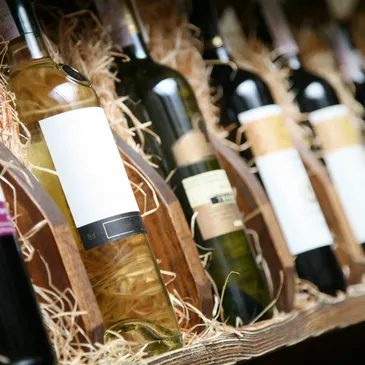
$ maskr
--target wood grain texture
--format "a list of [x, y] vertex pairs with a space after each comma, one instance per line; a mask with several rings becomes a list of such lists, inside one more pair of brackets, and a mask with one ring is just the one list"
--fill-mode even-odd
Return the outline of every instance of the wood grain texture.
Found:
[[357, 294], [340, 302], [332, 304], [316, 303], [304, 311], [287, 314], [282, 314], [273, 319], [244, 327], [240, 332], [242, 336], [232, 335], [223, 336], [217, 339], [209, 340], [151, 359], [147, 365], [207, 365], [232, 364], [261, 356], [277, 349], [293, 345], [303, 341], [308, 338], [317, 336], [336, 328], [342, 328], [365, 321], [365, 290], [361, 294]]
[[292, 311], [295, 291], [294, 282], [294, 276], [295, 270], [294, 259], [289, 251], [277, 220], [270, 203], [258, 179], [250, 172], [248, 167], [241, 157], [212, 136], [210, 137], [218, 153], [222, 165], [225, 170], [232, 185], [237, 191], [237, 201], [240, 209], [246, 218], [246, 227], [253, 230], [258, 233], [261, 248], [265, 259], [268, 265], [274, 286], [275, 296], [281, 285], [280, 272], [284, 273], [284, 278], [283, 287], [277, 305], [280, 310], [287, 312]]
[[316, 195], [325, 217], [328, 225], [334, 236], [337, 257], [342, 267], [349, 267], [349, 272], [348, 283], [353, 284], [360, 283], [365, 272], [364, 253], [361, 247], [357, 241], [351, 229], [343, 208], [326, 169], [305, 144], [299, 138], [294, 138], [295, 144], [303, 160]]
[[52, 199], [34, 177], [16, 158], [4, 145], [0, 143], [0, 167], [4, 168], [4, 162], [14, 164], [18, 169], [8, 168], [4, 176], [14, 188], [16, 193], [16, 199], [14, 199], [14, 193], [8, 184], [1, 183], [12, 215], [16, 212], [17, 216], [16, 222], [20, 232], [24, 235], [40, 222], [44, 221], [48, 222], [28, 240], [35, 250], [33, 258], [28, 264], [31, 277], [34, 283], [41, 287], [51, 289], [45, 264], [41, 258], [46, 262], [50, 271], [52, 283], [61, 293], [70, 288], [74, 294], [75, 298], [70, 297], [71, 304], [76, 300], [79, 311], [89, 313], [79, 317], [79, 323], [93, 342], [103, 342], [104, 329], [101, 315], [90, 283], [75, 242], [64, 217], [59, 209]]
[[[114, 137], [123, 159], [130, 163], [149, 180], [156, 193], [159, 207], [155, 212], [144, 217], [144, 221], [151, 244], [156, 257], [160, 260], [160, 269], [175, 273], [177, 277], [167, 286], [171, 293], [175, 288], [180, 296], [200, 310], [208, 317], [212, 317], [213, 302], [211, 289], [196, 247], [179, 201], [169, 186], [159, 174], [137, 153], [121, 139], [115, 132]], [[148, 191], [146, 184], [138, 173], [126, 165], [127, 172], [130, 180], [137, 184], [143, 184], [143, 190]], [[145, 203], [143, 194], [136, 193], [136, 197], [140, 208], [143, 213]], [[147, 211], [156, 206], [149, 191], [146, 207]], [[187, 326], [192, 326], [200, 322], [199, 316], [191, 314], [191, 318]]]

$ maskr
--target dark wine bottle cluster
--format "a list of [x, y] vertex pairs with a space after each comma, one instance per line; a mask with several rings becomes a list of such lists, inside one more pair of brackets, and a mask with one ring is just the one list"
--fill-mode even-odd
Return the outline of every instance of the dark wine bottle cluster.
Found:
[[365, 203], [365, 192], [363, 188], [365, 181], [365, 153], [361, 133], [355, 129], [348, 109], [340, 103], [339, 97], [333, 87], [321, 77], [310, 72], [304, 67], [299, 54], [299, 49], [294, 40], [284, 14], [277, 0], [260, 0], [257, 12], [259, 19], [256, 34], [271, 47], [277, 49], [281, 59], [285, 61], [290, 73], [291, 87], [295, 94], [297, 102], [301, 112], [308, 113], [308, 120], [305, 124], [312, 129], [313, 135], [319, 137], [321, 151], [323, 155], [322, 161], [327, 168], [357, 241], [365, 248], [365, 221], [362, 214], [362, 210]]
[[[223, 96], [219, 103], [221, 114], [221, 124], [226, 127], [231, 126], [231, 141], [236, 141], [237, 130], [242, 124], [246, 125], [247, 132], [243, 133], [239, 143], [245, 143], [248, 139], [252, 147], [240, 153], [248, 161], [254, 159], [258, 171], [257, 176], [268, 194], [287, 242], [292, 253], [296, 258], [296, 267], [299, 277], [310, 281], [316, 285], [324, 292], [334, 294], [339, 290], [345, 290], [345, 282], [339, 265], [332, 248], [333, 240], [313, 191], [302, 161], [298, 153], [291, 142], [285, 127], [282, 112], [279, 106], [275, 105], [273, 97], [268, 87], [262, 79], [257, 75], [241, 68], [233, 71], [228, 62], [233, 60], [226, 47], [219, 28], [218, 17], [211, 0], [198, 0], [193, 2], [193, 9], [190, 20], [201, 29], [202, 39], [205, 46], [203, 57], [207, 60], [219, 59], [224, 65], [215, 66], [211, 74], [212, 84], [223, 89]], [[307, 82], [308, 78], [302, 68], [292, 75], [299, 90], [303, 87], [298, 82]], [[302, 186], [306, 186], [311, 195], [311, 200], [301, 199], [304, 190], [300, 190]], [[272, 165], [276, 165], [276, 171], [272, 170]], [[288, 140], [283, 139], [283, 132]]]

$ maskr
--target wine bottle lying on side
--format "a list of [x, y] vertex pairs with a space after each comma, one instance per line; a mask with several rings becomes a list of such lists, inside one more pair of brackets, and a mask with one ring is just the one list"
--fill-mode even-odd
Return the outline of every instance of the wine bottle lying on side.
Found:
[[[43, 39], [41, 30], [30, 2], [23, 0], [10, 0], [6, 2], [1, 0], [1, 9], [8, 9], [7, 24], [1, 23], [2, 36], [9, 41], [7, 56], [10, 68], [8, 88], [15, 93], [17, 112], [32, 138], [28, 157], [34, 174], [58, 205], [68, 221], [87, 271], [103, 317], [106, 329], [121, 334], [125, 339], [133, 342], [136, 348], [149, 343], [145, 351], [154, 354], [182, 346], [181, 332], [173, 308], [150, 245], [138, 206], [104, 111], [90, 82], [76, 70], [68, 66], [56, 64], [50, 57]], [[112, 332], [106, 331], [105, 339], [113, 338]], [[58, 172], [53, 174], [49, 170]]]

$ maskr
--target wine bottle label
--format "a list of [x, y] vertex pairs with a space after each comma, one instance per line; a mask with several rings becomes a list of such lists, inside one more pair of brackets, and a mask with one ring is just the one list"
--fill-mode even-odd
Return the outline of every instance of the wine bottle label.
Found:
[[2, 38], [6, 41], [10, 41], [20, 36], [20, 35], [14, 20], [11, 14], [8, 6], [6, 1], [4, 0], [0, 0], [0, 34]]
[[202, 173], [182, 180], [182, 183], [192, 210], [197, 213], [197, 223], [203, 239], [206, 240], [220, 236], [229, 233], [242, 230], [243, 226], [242, 217], [238, 209], [234, 195], [229, 181], [225, 171], [220, 169]]
[[298, 46], [293, 37], [290, 29], [286, 21], [285, 16], [281, 8], [280, 0], [259, 0], [261, 6], [261, 10], [265, 18], [273, 38], [274, 43], [278, 54], [283, 55], [295, 55], [299, 53]]
[[74, 220], [85, 249], [91, 249], [109, 242], [145, 232], [143, 222], [130, 184], [105, 114], [101, 107], [90, 107], [81, 109], [70, 111], [41, 120], [40, 125]]
[[365, 221], [363, 212], [365, 205], [365, 150], [362, 144], [360, 135], [352, 123], [350, 114], [347, 108], [342, 105], [336, 105], [321, 109], [315, 112], [309, 113], [308, 118], [312, 125], [320, 141], [321, 147], [324, 153], [324, 159], [331, 179], [337, 192], [352, 230], [359, 243], [365, 242]]
[[282, 109], [276, 105], [268, 105], [240, 113], [237, 118], [245, 127], [245, 133], [250, 144], [255, 157], [255, 162], [264, 186], [290, 251], [294, 256], [310, 250], [332, 244], [333, 238], [327, 224], [298, 151], [295, 148], [285, 125]]
[[5, 197], [2, 189], [0, 185], [0, 237], [5, 236], [7, 236], [15, 234], [14, 224], [13, 223], [9, 214], [5, 199]]
[[207, 140], [206, 136], [198, 129], [192, 129], [177, 140], [172, 146], [172, 150], [177, 166], [181, 167], [193, 164], [202, 161], [213, 158], [215, 158], [215, 154], [214, 150], [212, 146]]

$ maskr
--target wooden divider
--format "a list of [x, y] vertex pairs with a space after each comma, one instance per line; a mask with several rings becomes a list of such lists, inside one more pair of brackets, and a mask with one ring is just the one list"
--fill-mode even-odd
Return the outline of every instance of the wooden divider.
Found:
[[[292, 346], [312, 337], [317, 337], [327, 332], [347, 327], [365, 321], [365, 295], [364, 291], [332, 304], [320, 302], [312, 303], [308, 308], [303, 310], [281, 315], [273, 319], [246, 326], [240, 330], [241, 337], [233, 334], [203, 340], [190, 346], [149, 359], [146, 365], [183, 365], [187, 364], [194, 365], [239, 364], [244, 363], [251, 364], [250, 360], [254, 359], [279, 349]], [[267, 365], [286, 364], [303, 364], [299, 351], [294, 362], [286, 361], [268, 362]], [[337, 364], [342, 362], [322, 362], [313, 357], [313, 364]], [[356, 362], [350, 360], [344, 364], [359, 364], [362, 360]], [[361, 358], [362, 354], [358, 350], [355, 356]], [[320, 342], [320, 338], [316, 340]]]
[[[0, 164], [1, 168], [10, 163], [18, 168], [8, 168], [4, 177], [8, 180], [12, 187], [2, 181], [2, 186], [12, 215], [16, 214], [16, 220], [17, 226], [22, 235], [26, 235], [39, 223], [45, 221], [45, 225], [30, 236], [29, 241], [35, 251], [32, 260], [28, 262], [28, 266], [32, 280], [38, 286], [52, 290], [50, 283], [62, 293], [67, 289], [72, 289], [75, 298], [69, 297], [72, 304], [76, 299], [78, 311], [88, 313], [77, 317], [79, 323], [92, 342], [102, 343], [104, 332], [103, 321], [94, 294], [81, 258], [67, 223], [62, 213], [49, 195], [32, 175], [4, 145], [0, 143]], [[65, 311], [75, 309], [65, 307]], [[49, 279], [46, 264], [50, 272]], [[12, 188], [14, 188], [16, 200]]]
[[[194, 241], [180, 204], [170, 187], [156, 171], [137, 153], [121, 139], [115, 132], [114, 137], [123, 159], [132, 164], [148, 181], [156, 192], [156, 196], [159, 206], [156, 211], [144, 217], [144, 221], [153, 250], [156, 256], [160, 261], [160, 268], [175, 274], [175, 279], [167, 286], [171, 293], [175, 289], [184, 300], [188, 301], [208, 317], [212, 316], [213, 305], [212, 292]], [[127, 172], [131, 181], [141, 186], [147, 194], [147, 211], [154, 208], [156, 204], [152, 198], [151, 190], [147, 186], [146, 181], [133, 169], [126, 166]], [[142, 213], [144, 210], [145, 198], [143, 194], [137, 192], [136, 197]], [[190, 314], [189, 327], [201, 322], [198, 315]]]
[[[294, 258], [290, 253], [277, 220], [270, 203], [260, 183], [254, 175], [250, 172], [248, 167], [242, 158], [236, 153], [226, 146], [216, 138], [211, 135], [211, 140], [217, 151], [223, 168], [226, 170], [228, 177], [232, 185], [237, 191], [237, 201], [239, 206], [245, 217], [249, 218], [246, 222], [247, 228], [252, 229], [258, 234], [263, 255], [268, 265], [274, 288], [274, 297], [282, 285], [281, 293], [277, 304], [278, 309], [288, 312], [292, 310], [295, 291], [295, 271]], [[283, 283], [281, 283], [280, 272], [283, 272]]]

